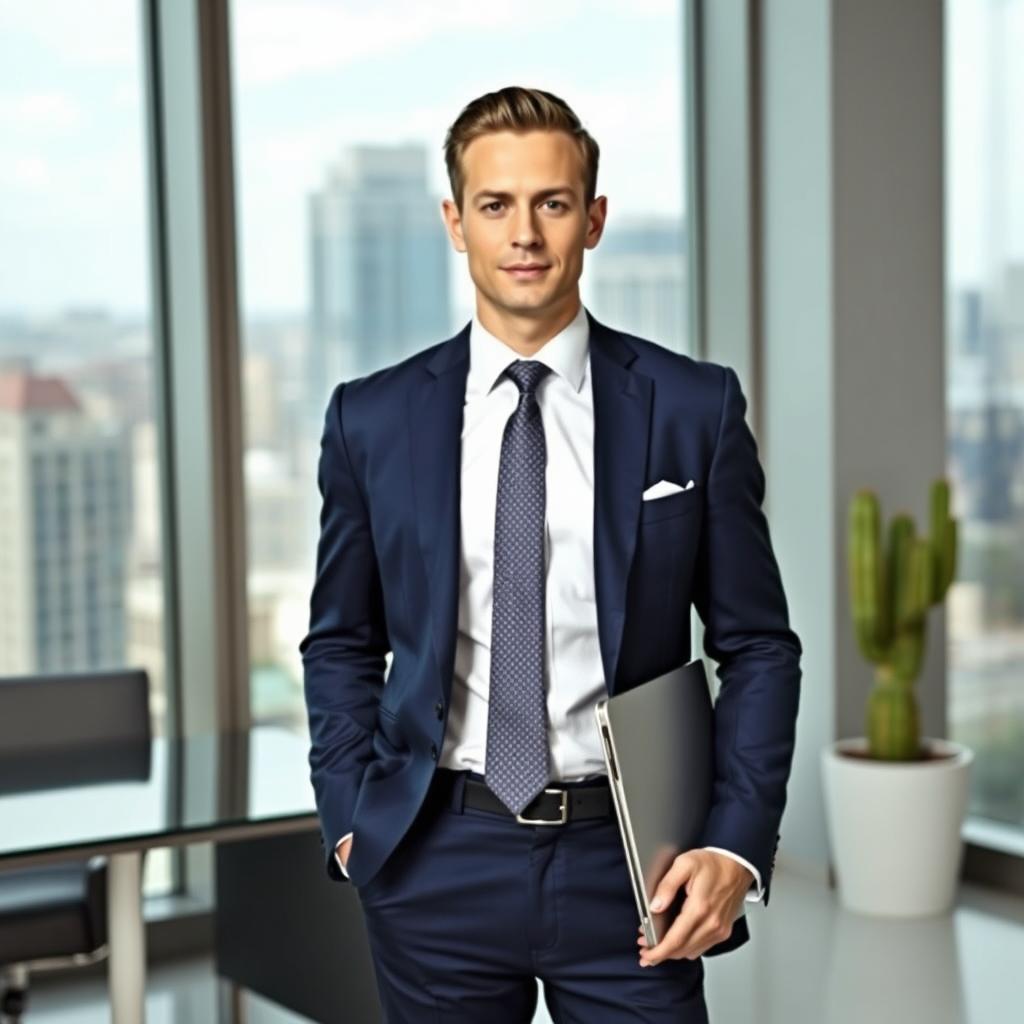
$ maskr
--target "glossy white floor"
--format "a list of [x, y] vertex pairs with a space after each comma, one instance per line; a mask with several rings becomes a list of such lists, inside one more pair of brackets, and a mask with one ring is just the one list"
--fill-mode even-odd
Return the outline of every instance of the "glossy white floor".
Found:
[[[951, 916], [898, 922], [854, 915], [839, 909], [835, 893], [780, 866], [775, 875], [770, 908], [754, 907], [749, 913], [753, 941], [734, 953], [706, 960], [708, 1001], [713, 1024], [933, 1024], [1011, 1024], [1024, 1018], [1024, 901], [974, 886], [964, 886], [955, 912]], [[217, 987], [209, 959], [181, 961], [149, 971], [148, 1024], [215, 1024], [217, 1020]], [[107, 1024], [110, 1018], [101, 984], [52, 983], [35, 985], [25, 1024]], [[304, 1019], [281, 1011], [256, 997], [246, 999], [247, 1024], [301, 1024]], [[550, 1024], [541, 994], [535, 1024]]]

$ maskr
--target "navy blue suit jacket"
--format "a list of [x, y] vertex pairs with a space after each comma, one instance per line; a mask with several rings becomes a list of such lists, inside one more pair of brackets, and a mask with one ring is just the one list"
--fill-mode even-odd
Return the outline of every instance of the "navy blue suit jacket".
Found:
[[[699, 844], [732, 849], [760, 869], [767, 902], [793, 753], [801, 674], [799, 637], [789, 628], [786, 602], [763, 511], [764, 476], [745, 416], [746, 402], [734, 369], [689, 357], [604, 325], [588, 313], [594, 408], [594, 553], [599, 643], [609, 695], [622, 692], [691, 659], [690, 602], [705, 623], [704, 651], [717, 662], [721, 684], [714, 711], [716, 777], [712, 806]], [[309, 631], [300, 644], [311, 739], [310, 762], [328, 876], [345, 882], [333, 855], [338, 838], [355, 831], [347, 869], [356, 886], [370, 880], [405, 834], [427, 792], [443, 743], [454, 668], [459, 574], [460, 448], [470, 323], [454, 336], [387, 368], [338, 385], [328, 402], [317, 478], [323, 501]], [[662, 478], [695, 486], [656, 501], [642, 502], [642, 491]], [[729, 938], [705, 955], [732, 950], [750, 937], [742, 915]], [[393, 658], [385, 685], [385, 654]]]

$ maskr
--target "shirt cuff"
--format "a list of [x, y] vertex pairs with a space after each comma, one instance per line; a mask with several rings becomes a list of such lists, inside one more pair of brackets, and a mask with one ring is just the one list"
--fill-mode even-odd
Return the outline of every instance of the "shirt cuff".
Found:
[[346, 839], [350, 837], [355, 833], [350, 832], [343, 836], [335, 843], [334, 854], [336, 860], [338, 864], [339, 868], [346, 878], [350, 877], [339, 855], [338, 850], [339, 845]]
[[751, 888], [745, 896], [745, 902], [758, 902], [762, 900], [763, 890], [760, 873], [748, 860], [729, 850], [717, 847], [710, 846], [703, 849], [720, 853], [740, 863], [750, 871], [754, 878]]

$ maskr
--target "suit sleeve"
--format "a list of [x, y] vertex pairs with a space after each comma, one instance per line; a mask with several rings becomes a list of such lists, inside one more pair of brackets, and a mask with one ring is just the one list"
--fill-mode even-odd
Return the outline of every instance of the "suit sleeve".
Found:
[[299, 645], [303, 663], [305, 697], [311, 744], [309, 759], [329, 878], [339, 881], [345, 880], [334, 853], [337, 837], [352, 831], [352, 817], [363, 774], [372, 757], [372, 741], [389, 647], [380, 576], [373, 544], [366, 500], [360, 489], [346, 445], [343, 424], [344, 383], [335, 387], [325, 417], [318, 471], [318, 484], [322, 500], [315, 578], [311, 596], [309, 631]]
[[754, 438], [745, 421], [746, 401], [734, 369], [724, 366], [723, 394], [718, 435], [708, 477], [705, 529], [697, 560], [694, 601], [705, 628], [704, 650], [716, 663], [721, 685], [713, 713], [715, 774], [712, 803], [698, 846], [726, 849], [755, 865], [763, 883], [766, 905], [795, 744], [795, 726], [799, 702], [801, 642], [789, 626], [787, 605], [762, 506], [765, 492], [765, 479]]

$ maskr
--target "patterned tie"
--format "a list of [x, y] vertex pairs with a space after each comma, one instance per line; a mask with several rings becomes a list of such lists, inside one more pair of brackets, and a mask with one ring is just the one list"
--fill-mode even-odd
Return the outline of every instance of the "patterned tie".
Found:
[[545, 600], [545, 435], [534, 389], [551, 368], [537, 361], [517, 359], [504, 370], [520, 389], [519, 403], [505, 425], [501, 448], [496, 507], [489, 702], [485, 778], [487, 785], [512, 812], [519, 813], [549, 781], [548, 733], [544, 676]]

